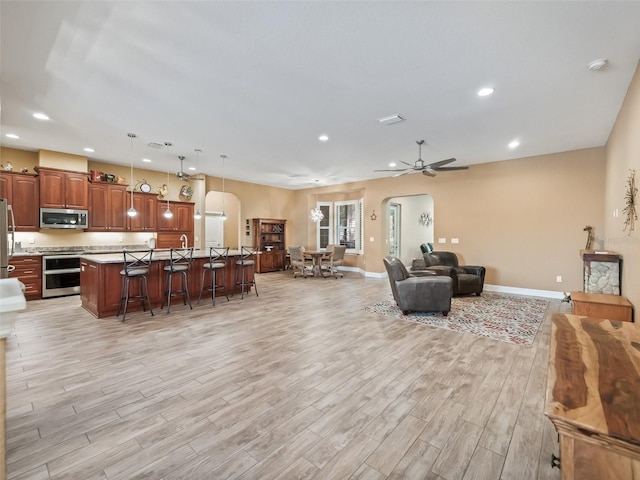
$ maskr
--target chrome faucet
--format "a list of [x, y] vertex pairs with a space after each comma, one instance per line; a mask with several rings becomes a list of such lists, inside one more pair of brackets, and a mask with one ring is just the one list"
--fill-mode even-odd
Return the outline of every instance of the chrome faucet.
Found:
[[188, 237], [184, 234], [182, 234], [179, 239], [180, 239], [181, 243], [181, 248], [187, 248], [188, 244]]

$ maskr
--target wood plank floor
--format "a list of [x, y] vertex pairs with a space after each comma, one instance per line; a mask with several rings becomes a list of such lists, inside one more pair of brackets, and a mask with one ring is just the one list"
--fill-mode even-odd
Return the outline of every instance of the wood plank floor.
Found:
[[258, 275], [259, 294], [218, 300], [215, 307], [204, 301], [191, 311], [179, 304], [168, 314], [157, 309], [155, 317], [143, 312], [129, 314], [125, 325], [115, 318], [97, 320], [80, 307], [79, 296], [30, 302], [7, 341], [7, 470], [9, 479], [311, 479], [452, 479], [560, 479], [559, 471], [550, 467], [551, 452], [558, 452], [556, 434], [543, 412], [551, 313], [570, 310], [568, 305], [553, 300], [531, 349], [366, 313], [363, 307], [390, 296], [389, 282], [348, 273], [341, 279], [292, 278], [291, 271]]

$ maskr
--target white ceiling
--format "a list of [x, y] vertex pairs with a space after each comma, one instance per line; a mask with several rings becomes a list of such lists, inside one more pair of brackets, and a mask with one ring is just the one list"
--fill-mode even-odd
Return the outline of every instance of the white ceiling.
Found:
[[[413, 163], [419, 156], [415, 140], [426, 139], [422, 157], [428, 162], [456, 156], [458, 166], [605, 145], [640, 56], [640, 2], [381, 2], [132, 2], [0, 1], [1, 29], [1, 125], [3, 146], [27, 149], [47, 149], [83, 155], [95, 160], [129, 165], [130, 153], [127, 131], [136, 133], [133, 158], [135, 167], [179, 171], [178, 155], [186, 155], [185, 168], [196, 163], [194, 149], [201, 148], [199, 171], [218, 176], [222, 174], [220, 155], [226, 153], [225, 177], [294, 189], [392, 175], [372, 171], [386, 168], [391, 160]], [[407, 121], [384, 127], [376, 119], [398, 113]], [[588, 62], [607, 57], [609, 65], [596, 73], [587, 69]], [[481, 99], [475, 93], [481, 86], [495, 86], [496, 94]], [[148, 148], [149, 142], [173, 142], [170, 150]], [[47, 123], [31, 117], [39, 110], [52, 118]], [[506, 144], [518, 138], [522, 146], [511, 152]], [[331, 138], [324, 144], [317, 139], [323, 132]], [[4, 137], [9, 132], [21, 136], [17, 141]], [[83, 153], [85, 146], [93, 147], [96, 153]], [[151, 158], [154, 163], [142, 164], [141, 157]]]

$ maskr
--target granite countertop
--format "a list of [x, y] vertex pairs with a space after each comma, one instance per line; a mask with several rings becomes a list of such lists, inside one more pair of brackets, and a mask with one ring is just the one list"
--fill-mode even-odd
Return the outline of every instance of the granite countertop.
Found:
[[[111, 263], [123, 263], [123, 255], [121, 250], [117, 253], [83, 253], [79, 255], [82, 259], [96, 263], [104, 264]], [[155, 261], [169, 260], [170, 254], [170, 249], [154, 249], [152, 259]], [[193, 259], [202, 258], [209, 258], [209, 249], [204, 250], [194, 250], [193, 255]], [[240, 250], [229, 250], [229, 256], [236, 256], [240, 255]]]

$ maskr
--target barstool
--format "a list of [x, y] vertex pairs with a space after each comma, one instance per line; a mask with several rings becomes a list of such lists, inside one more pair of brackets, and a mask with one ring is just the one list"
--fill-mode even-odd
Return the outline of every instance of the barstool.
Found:
[[[123, 309], [122, 323], [126, 318], [127, 309], [129, 302], [136, 301], [141, 301], [143, 310], [146, 311], [144, 302], [146, 301], [149, 307], [151, 315], [154, 315], [149, 298], [148, 283], [148, 275], [150, 271], [153, 250], [149, 250], [127, 251], [123, 251], [124, 262], [124, 266], [120, 273], [122, 280], [121, 297], [117, 313], [117, 317]], [[138, 280], [139, 291], [137, 295], [130, 296], [130, 282], [132, 278]]]
[[[184, 304], [189, 304], [189, 308], [193, 309], [189, 295], [188, 286], [188, 274], [192, 262], [193, 248], [170, 248], [170, 256], [169, 265], [164, 267], [165, 275], [165, 289], [161, 309], [164, 307], [165, 295], [167, 300], [167, 313], [170, 313], [170, 306], [171, 296], [176, 295], [182, 295]], [[182, 278], [181, 290], [173, 291], [172, 282], [174, 274], [179, 274]]]
[[[204, 264], [203, 267], [201, 287], [198, 303], [199, 305], [203, 291], [211, 291], [212, 297], [212, 304], [215, 305], [215, 292], [221, 289], [229, 302], [229, 298], [226, 289], [225, 269], [228, 255], [229, 247], [210, 247], [209, 263]], [[205, 282], [206, 272], [211, 272], [211, 287], [206, 287]], [[217, 276], [216, 271], [218, 271], [221, 275], [222, 284], [217, 283]]]
[[240, 285], [242, 294], [241, 298], [244, 298], [245, 287], [250, 287], [253, 285], [257, 296], [259, 296], [255, 279], [255, 273], [254, 269], [255, 263], [255, 258], [257, 247], [252, 246], [248, 247], [241, 246], [240, 255], [236, 262], [235, 286]]

